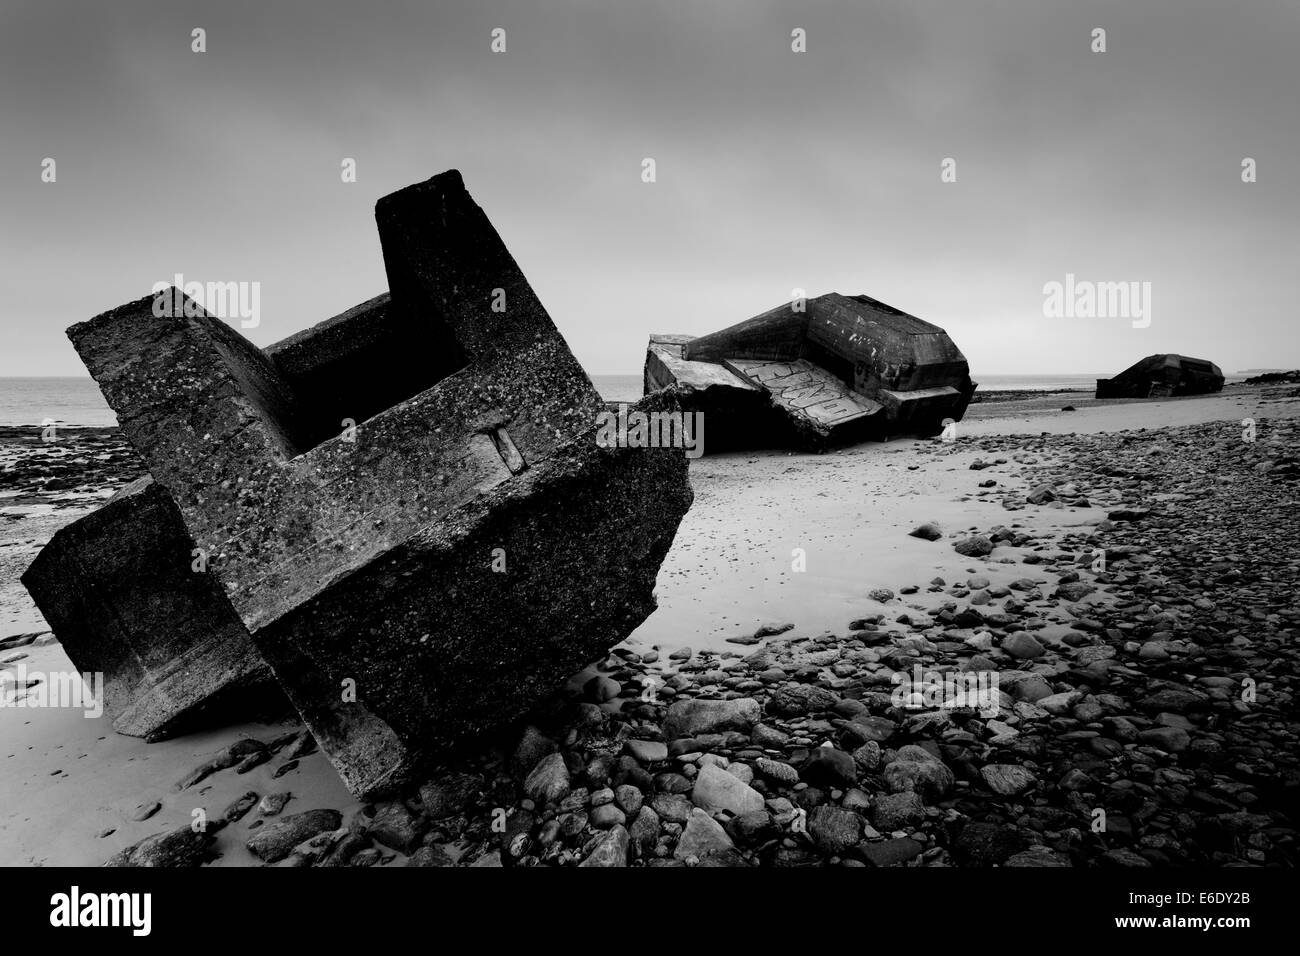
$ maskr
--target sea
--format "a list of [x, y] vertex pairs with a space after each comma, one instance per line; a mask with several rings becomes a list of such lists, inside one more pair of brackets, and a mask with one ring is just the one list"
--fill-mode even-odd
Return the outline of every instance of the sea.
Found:
[[[117, 424], [115, 415], [105, 402], [97, 385], [90, 377], [0, 377], [0, 426], [57, 424], [65, 426], [110, 426]], [[975, 373], [974, 377], [983, 391], [1060, 390], [1094, 390], [1096, 379], [1106, 375], [1099, 373], [1084, 375], [1032, 375], [1016, 374], [1000, 375]], [[642, 396], [642, 375], [636, 374], [592, 374], [592, 382], [607, 402], [632, 402]], [[1228, 375], [1227, 382], [1240, 381], [1244, 376]]]

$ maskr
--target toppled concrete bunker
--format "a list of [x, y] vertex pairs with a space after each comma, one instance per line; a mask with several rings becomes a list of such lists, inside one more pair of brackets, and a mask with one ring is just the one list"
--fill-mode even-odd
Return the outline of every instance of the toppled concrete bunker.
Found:
[[103, 673], [103, 707], [118, 732], [158, 740], [181, 733], [201, 722], [239, 719], [279, 697], [273, 676], [212, 575], [193, 571], [201, 558], [173, 501], [150, 477], [131, 482], [98, 509], [57, 531], [22, 576], [22, 581], [80, 673]]
[[707, 416], [709, 451], [769, 445], [790, 445], [811, 450], [903, 433], [930, 435], [940, 432], [946, 419], [960, 421], [976, 387], [964, 356], [943, 329], [863, 295], [853, 297], [832, 293], [799, 302], [788, 303], [721, 331], [703, 336], [651, 335], [644, 372], [645, 393], [674, 386], [684, 405]]
[[1155, 354], [1142, 359], [1113, 378], [1097, 380], [1096, 398], [1154, 398], [1215, 393], [1222, 390], [1225, 379], [1219, 367], [1208, 360], [1193, 358], [1176, 354]]
[[[604, 405], [486, 216], [453, 170], [381, 199], [375, 208], [390, 293], [263, 351], [178, 292], [179, 312], [157, 317], [152, 295], [70, 328], [70, 337], [153, 477], [134, 493], [176, 519], [140, 541], [136, 562], [159, 562], [168, 581], [201, 554], [207, 567], [180, 597], [185, 622], [200, 618], [211, 640], [167, 632], [154, 587], [115, 591], [123, 567], [104, 572], [94, 612], [55, 596], [82, 583], [69, 568], [100, 529], [85, 526], [43, 551], [23, 578], [44, 613], [80, 670], [118, 671], [118, 719], [148, 698], [160, 726], [240, 680], [219, 672], [216, 661], [236, 658], [249, 672], [267, 664], [353, 793], [366, 798], [414, 781], [430, 759], [520, 715], [633, 630], [655, 608], [654, 579], [692, 497], [681, 449], [605, 447], [595, 439]], [[186, 696], [155, 692], [171, 672], [192, 669]], [[676, 409], [670, 393], [642, 400], [646, 411]], [[116, 503], [125, 521], [149, 520], [139, 504]], [[154, 653], [135, 668], [121, 659], [144, 645]], [[116, 633], [102, 623], [112, 616], [127, 623]]]

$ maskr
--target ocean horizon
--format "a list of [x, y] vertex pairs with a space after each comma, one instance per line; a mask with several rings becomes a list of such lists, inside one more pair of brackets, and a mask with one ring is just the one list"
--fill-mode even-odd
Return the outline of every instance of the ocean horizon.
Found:
[[[99, 427], [117, 425], [116, 416], [107, 404], [94, 380], [88, 376], [33, 376], [29, 377], [0, 377], [0, 426], [37, 426], [52, 423], [70, 427]], [[981, 391], [1078, 390], [1093, 391], [1097, 378], [1106, 377], [1106, 373], [1076, 374], [973, 374]], [[607, 402], [633, 402], [642, 396], [642, 377], [640, 373], [616, 374], [589, 374], [594, 385]], [[1227, 382], [1240, 381], [1246, 376], [1226, 375]]]

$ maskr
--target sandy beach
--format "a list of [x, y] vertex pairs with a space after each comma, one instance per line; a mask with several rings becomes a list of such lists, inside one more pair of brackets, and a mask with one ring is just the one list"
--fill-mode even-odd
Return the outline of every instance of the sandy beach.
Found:
[[[706, 456], [690, 466], [695, 498], [657, 579], [658, 610], [607, 660], [576, 676], [563, 696], [400, 800], [362, 807], [292, 717], [251, 722], [151, 744], [114, 733], [106, 722], [63, 708], [0, 707], [0, 865], [98, 864], [150, 837], [188, 827], [198, 809], [213, 822], [199, 843], [211, 865], [580, 864], [631, 840], [634, 859], [654, 865], [1295, 865], [1296, 843], [1296, 559], [1269, 542], [1294, 535], [1300, 402], [1294, 386], [1231, 386], [1219, 395], [1163, 401], [1097, 401], [1076, 393], [972, 404], [953, 441], [902, 439], [811, 455], [775, 451]], [[54, 529], [85, 513], [143, 470], [113, 429], [66, 430], [47, 443], [36, 427], [0, 429], [0, 664], [47, 674], [72, 668], [17, 578]], [[999, 689], [992, 708], [896, 705], [892, 675], [919, 666], [942, 674], [995, 672]], [[197, 765], [215, 759], [228, 765], [178, 790]], [[249, 840], [292, 823], [256, 856]], [[731, 813], [726, 829], [697, 808]], [[1256, 420], [1255, 441], [1242, 440], [1244, 418]], [[929, 523], [942, 535], [932, 540], [911, 533]]]

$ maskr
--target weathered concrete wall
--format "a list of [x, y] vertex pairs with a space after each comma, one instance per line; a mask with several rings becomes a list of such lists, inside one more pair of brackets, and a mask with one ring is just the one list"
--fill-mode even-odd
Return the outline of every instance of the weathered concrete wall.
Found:
[[[766, 408], [727, 417], [727, 433], [765, 435], [752, 444], [763, 444], [775, 437], [812, 451], [900, 432], [935, 434], [947, 419], [960, 420], [975, 390], [966, 359], [944, 330], [862, 294], [852, 297], [830, 293], [797, 303], [786, 303], [753, 318], [705, 336], [653, 336], [647, 352], [646, 389], [689, 380], [708, 380], [699, 369], [717, 365], [769, 393]], [[761, 423], [747, 429], [743, 416], [752, 416]]]
[[[375, 210], [391, 292], [265, 354], [189, 302], [182, 316], [153, 317], [151, 299], [140, 300], [69, 329], [69, 335], [116, 412], [123, 430], [173, 501], [196, 545], [210, 553], [212, 576], [350, 787], [359, 794], [379, 793], [416, 772], [427, 757], [518, 714], [629, 632], [653, 607], [653, 579], [691, 497], [681, 449], [598, 448], [595, 439], [603, 404], [488, 220], [454, 171], [383, 198]], [[387, 383], [381, 354], [391, 347], [428, 357], [429, 369], [403, 358]], [[330, 434], [333, 419], [356, 406], [357, 429]], [[343, 343], [362, 322], [368, 330], [355, 351]], [[350, 373], [355, 379], [332, 395], [329, 382]], [[398, 403], [378, 410], [375, 390]], [[674, 400], [658, 395], [647, 404], [666, 408]]]
[[1097, 380], [1096, 398], [1133, 398], [1166, 397], [1214, 393], [1222, 390], [1225, 379], [1219, 367], [1207, 360], [1166, 353], [1147, 356], [1113, 378]]
[[214, 578], [193, 570], [193, 542], [170, 498], [148, 477], [129, 484], [101, 508], [56, 532], [21, 578], [79, 672], [104, 674], [104, 709], [118, 732], [160, 740], [201, 723], [283, 701], [270, 672]]

